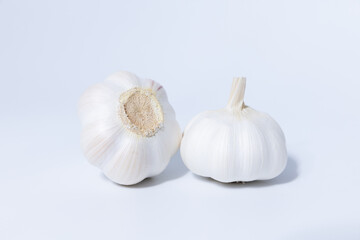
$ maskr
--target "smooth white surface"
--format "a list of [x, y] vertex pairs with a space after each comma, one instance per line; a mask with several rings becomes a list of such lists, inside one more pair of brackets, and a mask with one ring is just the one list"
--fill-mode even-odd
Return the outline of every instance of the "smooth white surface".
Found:
[[[0, 139], [1, 157], [0, 180], [0, 239], [296, 239], [360, 239], [360, 159], [359, 155], [360, 133], [360, 67], [360, 1], [96, 1], [19, 1], [1, 0], [0, 5], [0, 106], [1, 112]], [[201, 111], [223, 107], [227, 102], [233, 76], [247, 76], [245, 103], [258, 110], [269, 113], [281, 126], [287, 138], [289, 163], [284, 173], [272, 181], [244, 184], [222, 184], [195, 176], [186, 170], [177, 154], [163, 174], [133, 187], [122, 187], [109, 182], [98, 169], [87, 163], [80, 150], [80, 126], [76, 112], [76, 105], [81, 93], [90, 85], [100, 81], [117, 70], [127, 70], [162, 83], [177, 114], [177, 118], [183, 128], [191, 118]]]

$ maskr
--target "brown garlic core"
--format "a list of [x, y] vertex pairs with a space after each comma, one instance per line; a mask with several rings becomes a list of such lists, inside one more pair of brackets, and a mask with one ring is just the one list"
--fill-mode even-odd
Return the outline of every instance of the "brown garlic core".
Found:
[[154, 136], [163, 125], [163, 112], [159, 102], [156, 97], [153, 91], [150, 89], [133, 88], [120, 95], [119, 101], [120, 104], [119, 109], [119, 114], [120, 118], [127, 129], [138, 135], [145, 137], [149, 137]]

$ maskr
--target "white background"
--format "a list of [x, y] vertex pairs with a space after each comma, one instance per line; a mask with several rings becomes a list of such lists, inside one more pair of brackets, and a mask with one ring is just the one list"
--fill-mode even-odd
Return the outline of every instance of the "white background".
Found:
[[[0, 185], [0, 239], [271, 239], [360, 239], [360, 93], [360, 1], [354, 1], [104, 1], [84, 0], [40, 1], [0, 0], [0, 146], [1, 150]], [[245, 102], [253, 108], [269, 113], [282, 127], [287, 139], [289, 161], [284, 173], [272, 181], [241, 184], [221, 184], [211, 180], [198, 177], [187, 171], [178, 153], [162, 174], [132, 187], [126, 187], [114, 184], [105, 178], [101, 171], [87, 163], [80, 150], [80, 126], [77, 116], [77, 102], [82, 92], [89, 86], [104, 79], [110, 74], [119, 70], [126, 70], [160, 82], [166, 90], [182, 127], [198, 112], [224, 107], [227, 101], [233, 76], [247, 76]]]

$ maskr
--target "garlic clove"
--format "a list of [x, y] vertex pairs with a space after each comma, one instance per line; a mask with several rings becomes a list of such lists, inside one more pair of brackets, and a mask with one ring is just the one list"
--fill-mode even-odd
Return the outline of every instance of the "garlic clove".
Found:
[[212, 111], [208, 111], [198, 114], [188, 125], [185, 129], [183, 138], [181, 144], [180, 152], [185, 165], [195, 174], [206, 177], [210, 177], [221, 182], [249, 181], [270, 179], [276, 177], [284, 170], [287, 160], [287, 155], [284, 135], [278, 124], [267, 114], [259, 112], [245, 105], [243, 100], [244, 96], [246, 82], [245, 78], [235, 78], [233, 82], [230, 97], [227, 106], [223, 109]]
[[172, 155], [176, 153], [180, 143], [182, 135], [180, 127], [175, 118], [175, 113], [168, 101], [165, 91], [161, 85], [150, 79], [142, 79], [133, 74], [126, 72], [120, 72], [112, 75], [103, 82], [95, 85], [86, 90], [79, 102], [79, 116], [83, 127], [82, 136], [82, 148], [89, 162], [103, 170], [104, 174], [111, 180], [120, 184], [129, 185], [137, 183], [148, 177], [154, 176], [162, 172], [167, 165]]
[[121, 72], [117, 72], [109, 76], [104, 82], [109, 84], [113, 84], [114, 85], [122, 91], [124, 91], [130, 89], [134, 87], [141, 86], [143, 82], [134, 74], [129, 72], [123, 71], [119, 71]]

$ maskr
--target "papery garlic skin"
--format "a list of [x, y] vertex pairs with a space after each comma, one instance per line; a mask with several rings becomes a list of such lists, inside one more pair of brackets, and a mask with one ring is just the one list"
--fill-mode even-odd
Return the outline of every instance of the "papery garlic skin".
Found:
[[128, 72], [119, 72], [110, 76], [103, 82], [95, 85], [86, 90], [79, 101], [78, 113], [83, 127], [81, 140], [83, 151], [89, 162], [103, 170], [104, 174], [114, 182], [125, 185], [135, 184], [148, 177], [154, 176], [162, 172], [167, 165], [171, 157], [178, 150], [182, 135], [180, 127], [175, 118], [175, 113], [168, 101], [166, 93], [162, 86], [150, 79], [142, 79]]
[[188, 125], [185, 129], [180, 149], [181, 156], [186, 166], [195, 174], [206, 177], [210, 177], [218, 181], [226, 183], [240, 181], [246, 182], [256, 180], [264, 180], [273, 178], [279, 175], [285, 168], [287, 161], [287, 154], [284, 134], [278, 124], [267, 114], [259, 112], [249, 107], [244, 105], [243, 101], [245, 88], [245, 78], [234, 78], [230, 99], [227, 107], [223, 109], [212, 111], [208, 111], [198, 114]]

